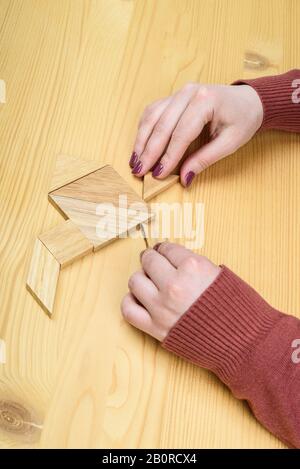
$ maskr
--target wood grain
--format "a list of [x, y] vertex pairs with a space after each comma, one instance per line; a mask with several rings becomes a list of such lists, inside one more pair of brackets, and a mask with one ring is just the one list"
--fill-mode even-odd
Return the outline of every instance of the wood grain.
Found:
[[[73, 155], [96, 163], [113, 165], [124, 179], [141, 195], [142, 182], [131, 175], [128, 165], [139, 118], [146, 105], [177, 90], [188, 81], [207, 83], [230, 83], [239, 78], [280, 73], [299, 66], [300, 47], [299, 36], [300, 2], [293, 0], [238, 1], [234, 0], [100, 0], [94, 1], [76, 0], [0, 0], [0, 78], [6, 81], [6, 103], [0, 105], [0, 283], [0, 338], [6, 341], [7, 360], [0, 368], [0, 447], [60, 447], [261, 448], [280, 448], [284, 446], [254, 419], [246, 405], [236, 400], [224, 386], [208, 372], [195, 367], [162, 350], [155, 341], [124, 323], [120, 314], [120, 302], [127, 289], [128, 276], [140, 267], [139, 252], [145, 246], [142, 239], [121, 239], [61, 271], [54, 320], [50, 321], [24, 288], [34, 239], [61, 221], [61, 215], [48, 203], [47, 195], [57, 154]], [[299, 213], [300, 136], [278, 132], [266, 132], [258, 135], [242, 149], [202, 173], [188, 191], [176, 184], [156, 198], [156, 202], [202, 202], [205, 206], [205, 242], [201, 252], [217, 263], [224, 263], [251, 284], [275, 307], [300, 317], [299, 280], [300, 276]], [[27, 438], [28, 430], [20, 431], [9, 422], [28, 420], [36, 431], [33, 439]]]
[[83, 160], [75, 157], [64, 155], [58, 155], [55, 165], [54, 171], [52, 176], [50, 185], [49, 192], [51, 192], [88, 174], [95, 171], [101, 167], [101, 164], [91, 161]]
[[64, 216], [68, 218], [81, 230], [82, 234], [90, 240], [96, 250], [104, 246], [118, 237], [123, 237], [141, 223], [145, 223], [151, 219], [152, 215], [148, 207], [139, 195], [134, 192], [128, 184], [110, 165], [81, 178], [54, 191], [49, 194], [49, 199], [53, 204]]
[[91, 202], [97, 204], [105, 203], [109, 204], [110, 203], [118, 207], [120, 196], [126, 196], [128, 204], [140, 203], [144, 205], [146, 212], [147, 209], [141, 198], [115, 170], [109, 164], [99, 170], [85, 176], [50, 193], [50, 198], [53, 196], [66, 197]]
[[171, 175], [166, 178], [162, 180], [159, 180], [152, 177], [151, 173], [149, 173], [144, 176], [143, 183], [143, 199], [147, 202], [157, 195], [163, 192], [173, 185], [179, 181], [179, 175]]
[[38, 238], [35, 243], [31, 260], [27, 281], [27, 288], [44, 310], [51, 316], [53, 312], [55, 298], [56, 294], [57, 284], [59, 276], [60, 266], [59, 262], [41, 241]]
[[70, 220], [68, 220], [63, 222], [46, 232], [39, 235], [39, 239], [46, 247], [60, 264], [60, 268], [64, 268], [84, 256], [92, 252], [93, 252], [93, 245]]

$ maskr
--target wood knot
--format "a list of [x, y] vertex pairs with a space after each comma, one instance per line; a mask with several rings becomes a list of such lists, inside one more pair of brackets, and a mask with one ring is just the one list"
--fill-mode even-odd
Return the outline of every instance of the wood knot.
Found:
[[244, 62], [245, 68], [263, 70], [269, 68], [271, 64], [270, 63], [268, 59], [262, 55], [255, 52], [248, 51], [245, 53]]
[[0, 430], [1, 430], [19, 437], [23, 440], [32, 442], [38, 440], [41, 432], [42, 426], [36, 422], [34, 420], [32, 413], [20, 404], [12, 401], [6, 400], [0, 400]]

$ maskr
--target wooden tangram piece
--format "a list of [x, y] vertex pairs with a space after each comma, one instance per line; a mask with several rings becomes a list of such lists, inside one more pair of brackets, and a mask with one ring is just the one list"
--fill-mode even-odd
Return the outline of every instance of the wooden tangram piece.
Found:
[[149, 211], [148, 207], [144, 202], [119, 175], [111, 166], [106, 166], [61, 188], [50, 193], [49, 198], [53, 205], [60, 210], [62, 214], [73, 222], [93, 245], [95, 250], [100, 248], [117, 237], [121, 236], [137, 226], [139, 224], [149, 220]]
[[45, 246], [59, 263], [60, 268], [64, 268], [80, 258], [93, 251], [93, 245], [82, 233], [77, 226], [69, 220], [68, 220], [61, 223], [50, 230], [40, 235], [39, 239]]
[[128, 232], [135, 228], [140, 224], [149, 222], [152, 217], [147, 205], [131, 188], [110, 165], [102, 166], [92, 162], [81, 161], [70, 157], [69, 164], [66, 156], [58, 157], [49, 195], [49, 200], [60, 212], [66, 220], [46, 233], [41, 234], [36, 242], [27, 282], [28, 289], [48, 313], [52, 315], [59, 271], [79, 258], [100, 248], [119, 237], [126, 236]]
[[166, 178], [161, 180], [154, 178], [150, 172], [144, 176], [143, 183], [143, 198], [147, 203], [151, 199], [157, 195], [170, 187], [179, 181], [179, 175], [175, 174], [172, 174]]
[[55, 296], [60, 268], [60, 264], [41, 241], [37, 239], [34, 246], [27, 282], [27, 288], [42, 307], [48, 314], [51, 314], [54, 306]]
[[51, 192], [86, 175], [103, 167], [103, 165], [93, 161], [86, 161], [79, 159], [75, 157], [63, 155], [59, 155], [56, 161], [54, 172], [52, 176], [49, 192]]

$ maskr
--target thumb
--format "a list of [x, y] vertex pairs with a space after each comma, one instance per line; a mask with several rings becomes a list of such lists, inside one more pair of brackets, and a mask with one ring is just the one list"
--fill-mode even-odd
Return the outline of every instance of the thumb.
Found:
[[226, 128], [214, 139], [189, 156], [182, 165], [180, 171], [181, 184], [188, 187], [192, 182], [195, 176], [219, 160], [232, 153], [240, 146], [234, 137], [232, 128]]

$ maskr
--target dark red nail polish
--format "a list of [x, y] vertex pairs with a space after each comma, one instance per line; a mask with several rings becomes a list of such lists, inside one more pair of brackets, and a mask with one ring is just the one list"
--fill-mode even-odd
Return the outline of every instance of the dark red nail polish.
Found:
[[135, 168], [134, 167], [136, 164], [138, 160], [138, 156], [136, 152], [133, 152], [129, 161], [129, 164], [131, 168]]
[[193, 171], [189, 171], [186, 176], [185, 180], [186, 184], [186, 187], [190, 186], [195, 176], [195, 173]]
[[132, 170], [132, 174], [139, 174], [141, 172], [142, 168], [142, 162], [140, 161], [138, 161], [135, 165], [133, 169]]
[[160, 175], [163, 169], [163, 164], [160, 162], [158, 162], [154, 167], [152, 173], [153, 176], [156, 177]]
[[153, 247], [154, 250], [158, 251], [160, 246], [162, 243], [160, 242], [158, 243], [156, 243]]

